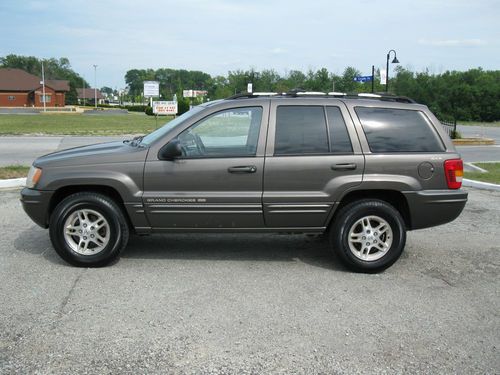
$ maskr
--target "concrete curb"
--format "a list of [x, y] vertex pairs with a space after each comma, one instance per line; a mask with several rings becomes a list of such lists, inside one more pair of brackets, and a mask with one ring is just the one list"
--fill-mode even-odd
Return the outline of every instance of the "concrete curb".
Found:
[[495, 140], [490, 138], [461, 138], [459, 139], [453, 139], [452, 141], [454, 145], [459, 146], [465, 146], [484, 145], [493, 145], [495, 144]]
[[26, 178], [16, 178], [14, 179], [6, 179], [0, 180], [0, 189], [10, 189], [17, 188], [25, 186], [26, 182]]
[[464, 163], [464, 170], [469, 171], [475, 172], [488, 173], [488, 171], [475, 165], [471, 162], [467, 162], [469, 163]]
[[496, 191], [500, 191], [500, 185], [484, 182], [473, 180], [466, 179], [464, 178], [462, 182], [462, 186], [468, 187], [472, 187], [478, 189]]

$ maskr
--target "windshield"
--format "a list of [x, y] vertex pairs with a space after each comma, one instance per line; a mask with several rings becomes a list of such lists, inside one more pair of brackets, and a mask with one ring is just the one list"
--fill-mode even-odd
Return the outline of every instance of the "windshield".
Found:
[[202, 107], [193, 107], [192, 109], [177, 117], [151, 133], [143, 137], [141, 141], [142, 145], [148, 146], [158, 139], [162, 137], [177, 126], [197, 113], [203, 109]]

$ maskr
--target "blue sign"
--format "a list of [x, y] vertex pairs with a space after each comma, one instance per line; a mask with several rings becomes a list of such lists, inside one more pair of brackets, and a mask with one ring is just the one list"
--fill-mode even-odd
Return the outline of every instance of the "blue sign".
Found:
[[368, 76], [357, 76], [352, 79], [356, 82], [368, 82], [372, 81], [372, 76], [370, 75]]

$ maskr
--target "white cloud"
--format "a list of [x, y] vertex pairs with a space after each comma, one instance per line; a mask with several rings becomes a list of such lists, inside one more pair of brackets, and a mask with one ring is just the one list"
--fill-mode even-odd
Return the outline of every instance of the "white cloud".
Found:
[[283, 54], [287, 52], [287, 50], [283, 48], [279, 47], [275, 47], [277, 48], [273, 48], [270, 52], [273, 54]]
[[444, 39], [440, 40], [436, 39], [418, 39], [418, 43], [422, 45], [432, 46], [455, 47], [463, 47], [478, 46], [482, 46], [488, 44], [485, 40], [479, 39]]

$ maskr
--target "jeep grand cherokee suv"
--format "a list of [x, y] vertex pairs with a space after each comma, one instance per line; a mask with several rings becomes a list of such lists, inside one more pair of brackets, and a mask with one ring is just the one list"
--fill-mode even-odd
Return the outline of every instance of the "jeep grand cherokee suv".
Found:
[[346, 265], [356, 271], [375, 272], [387, 268], [399, 258], [405, 245], [406, 231], [434, 226], [452, 221], [460, 214], [467, 200], [467, 193], [460, 190], [463, 171], [462, 161], [440, 123], [427, 107], [400, 97], [370, 96], [295, 92], [291, 94], [246, 94], [198, 106], [148, 135], [121, 142], [104, 143], [61, 151], [40, 157], [32, 165], [21, 200], [26, 213], [39, 225], [50, 230], [50, 237], [57, 254], [75, 266], [102, 266], [117, 258], [125, 247], [131, 232], [139, 234], [174, 232], [267, 232], [324, 233], [329, 236], [332, 248]]

